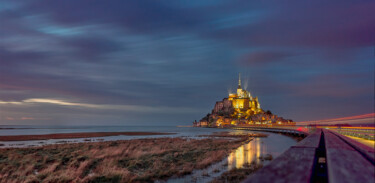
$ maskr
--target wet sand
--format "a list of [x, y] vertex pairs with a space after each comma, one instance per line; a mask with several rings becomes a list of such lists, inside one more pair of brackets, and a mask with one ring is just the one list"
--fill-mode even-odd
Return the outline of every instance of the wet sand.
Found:
[[117, 135], [133, 136], [164, 135], [172, 135], [177, 133], [169, 133], [149, 132], [85, 132], [83, 133], [59, 133], [53, 134], [33, 135], [25, 135], [5, 136], [0, 136], [0, 141], [19, 141], [38, 140], [59, 139], [63, 139], [82, 138], [103, 137], [108, 136], [119, 136]]

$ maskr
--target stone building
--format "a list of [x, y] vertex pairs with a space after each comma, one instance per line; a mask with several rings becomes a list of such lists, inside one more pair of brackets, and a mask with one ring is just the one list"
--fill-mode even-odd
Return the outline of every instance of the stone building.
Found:
[[199, 123], [195, 123], [197, 126], [206, 127], [222, 127], [240, 125], [275, 125], [290, 124], [290, 122], [276, 115], [274, 115], [269, 111], [265, 112], [261, 109], [260, 104], [257, 97], [253, 97], [250, 92], [242, 88], [241, 78], [239, 74], [238, 86], [236, 93], [230, 93], [228, 97], [223, 99], [222, 101], [217, 101], [212, 111], [199, 121]]

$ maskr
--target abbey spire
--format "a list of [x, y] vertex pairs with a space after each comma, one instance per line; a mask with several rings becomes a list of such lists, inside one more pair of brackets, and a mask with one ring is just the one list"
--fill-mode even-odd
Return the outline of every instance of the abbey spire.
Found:
[[241, 76], [239, 72], [239, 74], [238, 87], [238, 89], [241, 89]]

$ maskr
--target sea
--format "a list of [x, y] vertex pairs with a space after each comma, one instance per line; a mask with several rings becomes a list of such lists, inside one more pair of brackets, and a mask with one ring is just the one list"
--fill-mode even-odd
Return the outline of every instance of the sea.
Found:
[[45, 134], [68, 133], [93, 132], [157, 132], [174, 133], [167, 135], [161, 135], [129, 136], [124, 135], [101, 137], [82, 138], [66, 139], [57, 139], [39, 140], [17, 141], [0, 141], [0, 148], [15, 147], [29, 147], [40, 146], [50, 144], [75, 143], [84, 142], [110, 141], [117, 140], [125, 140], [147, 138], [176, 137], [198, 138], [202, 138], [201, 135], [206, 135], [211, 134], [215, 132], [225, 131], [227, 129], [209, 128], [179, 127], [175, 126], [46, 126], [24, 125], [0, 125], [0, 136], [27, 135], [40, 135]]
[[207, 134], [219, 131], [223, 131], [223, 129], [213, 128], [199, 128], [189, 127], [167, 126], [48, 126], [26, 125], [0, 125], [0, 136], [7, 135], [35, 135], [44, 134], [65, 133], [69, 133], [92, 132], [166, 132], [177, 133], [176, 136], [187, 136]]

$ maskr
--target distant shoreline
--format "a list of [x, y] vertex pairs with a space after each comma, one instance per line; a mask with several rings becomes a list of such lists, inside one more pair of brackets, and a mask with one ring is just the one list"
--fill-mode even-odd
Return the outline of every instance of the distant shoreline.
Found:
[[124, 135], [127, 136], [141, 136], [162, 135], [172, 135], [177, 133], [170, 133], [150, 132], [80, 132], [78, 133], [56, 133], [52, 134], [34, 135], [24, 135], [4, 136], [0, 136], [0, 141], [21, 141], [38, 140], [59, 139], [64, 139], [83, 138], [101, 137], [112, 136]]

